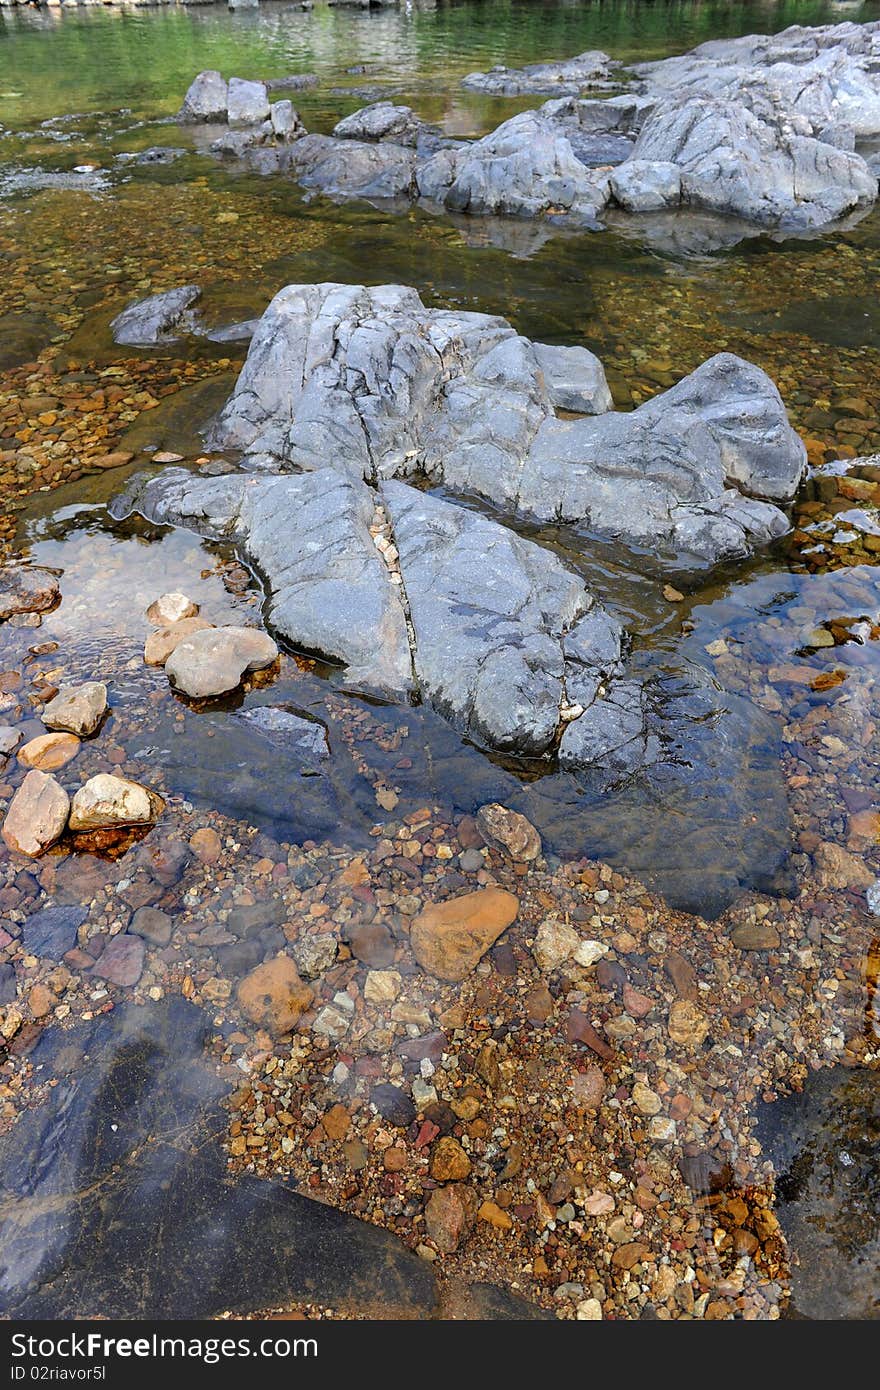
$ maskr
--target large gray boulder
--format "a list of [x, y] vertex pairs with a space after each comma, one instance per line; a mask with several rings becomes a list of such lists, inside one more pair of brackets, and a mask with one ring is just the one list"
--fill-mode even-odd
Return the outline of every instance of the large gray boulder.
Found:
[[395, 104], [386, 100], [373, 103], [356, 111], [338, 122], [334, 128], [333, 135], [338, 138], [362, 141], [387, 142], [404, 146], [415, 146], [424, 131], [435, 128], [425, 125], [409, 106]]
[[227, 119], [230, 126], [250, 126], [259, 124], [269, 118], [269, 104], [267, 88], [264, 83], [232, 77], [228, 84]]
[[[798, 228], [827, 224], [856, 208], [869, 205], [877, 197], [877, 181], [859, 155], [805, 135], [783, 134], [737, 101], [698, 97], [659, 108], [644, 123], [631, 155], [641, 168], [641, 178], [631, 178], [630, 188], [643, 187], [652, 177], [650, 164], [675, 165], [680, 174], [682, 200], [688, 204], [767, 225]], [[617, 175], [628, 173], [625, 163]]]
[[516, 95], [554, 93], [558, 95], [581, 92], [585, 88], [608, 86], [614, 68], [620, 65], [603, 52], [594, 50], [585, 52], [567, 60], [529, 65], [520, 69], [498, 65], [486, 72], [473, 72], [464, 77], [461, 85], [467, 89], [490, 95], [512, 96]]
[[413, 196], [416, 155], [412, 148], [387, 142], [369, 142], [312, 134], [298, 141], [292, 151], [289, 166], [304, 187], [318, 190], [330, 196], [386, 199]]
[[[608, 412], [611, 397], [590, 353], [529, 342], [500, 317], [425, 308], [415, 291], [403, 286], [290, 285], [275, 296], [257, 327], [237, 388], [208, 435], [211, 447], [239, 452], [262, 466], [336, 470], [373, 481], [423, 472], [455, 491], [483, 496], [498, 506], [537, 519], [583, 525], [633, 543], [707, 562], [747, 553], [788, 529], [785, 515], [771, 504], [792, 498], [807, 464], [804, 446], [789, 425], [779, 393], [764, 372], [729, 354], [718, 355], [664, 394], [629, 414]], [[603, 412], [589, 418], [559, 419], [555, 409]]]
[[181, 122], [225, 122], [227, 117], [228, 85], [218, 70], [207, 70], [198, 74], [189, 87], [177, 118]]
[[441, 150], [417, 166], [418, 193], [458, 213], [534, 216], [553, 211], [573, 216], [587, 225], [596, 225], [597, 215], [609, 200], [608, 176], [591, 170], [577, 158], [566, 135], [551, 119], [534, 112], [523, 112], [511, 118], [485, 137], [459, 148]]
[[722, 98], [738, 102], [766, 121], [786, 120], [796, 134], [813, 135], [830, 126], [848, 126], [859, 139], [880, 134], [880, 20], [864, 24], [848, 23], [810, 28], [793, 26], [775, 35], [748, 35], [738, 39], [710, 41], [683, 55], [637, 66], [633, 69], [649, 91], [658, 96]]
[[112, 320], [110, 325], [114, 340], [118, 345], [145, 347], [177, 341], [178, 331], [191, 331], [195, 326], [195, 316], [189, 312], [201, 295], [200, 287], [187, 285], [153, 295], [130, 305]]
[[493, 748], [531, 755], [547, 752], [558, 733], [566, 691], [566, 636], [593, 608], [600, 611], [617, 636], [612, 652], [585, 642], [574, 650], [585, 659], [573, 663], [579, 677], [588, 673], [594, 687], [613, 668], [620, 653], [620, 628], [593, 600], [582, 580], [548, 551], [489, 519], [396, 481], [382, 484], [382, 497], [390, 517], [414, 633], [414, 667], [422, 697], [470, 737]]

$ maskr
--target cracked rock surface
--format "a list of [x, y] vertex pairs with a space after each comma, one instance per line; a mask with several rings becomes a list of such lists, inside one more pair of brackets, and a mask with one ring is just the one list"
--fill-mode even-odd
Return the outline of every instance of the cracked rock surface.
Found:
[[[530, 342], [501, 317], [424, 307], [415, 289], [393, 285], [373, 287], [323, 284], [288, 286], [276, 295], [259, 323], [235, 391], [208, 435], [211, 448], [236, 450], [271, 467], [323, 468], [328, 461], [354, 476], [376, 480], [422, 472], [455, 491], [483, 496], [499, 507], [532, 518], [572, 523], [704, 562], [745, 555], [788, 529], [786, 517], [772, 504], [792, 497], [807, 463], [804, 446], [789, 425], [779, 393], [765, 373], [731, 354], [719, 354], [664, 394], [625, 414], [602, 409], [611, 402], [600, 363], [584, 349], [560, 349]], [[568, 410], [593, 408], [596, 416], [560, 421], [555, 405]]]

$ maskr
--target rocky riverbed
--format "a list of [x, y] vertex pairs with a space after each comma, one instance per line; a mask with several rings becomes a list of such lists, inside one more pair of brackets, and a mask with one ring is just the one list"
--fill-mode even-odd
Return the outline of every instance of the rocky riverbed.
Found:
[[[871, 295], [878, 270], [872, 220], [794, 245], [762, 238], [708, 261], [696, 212], [610, 213], [603, 238], [523, 220], [530, 260], [512, 261], [473, 216], [326, 204], [184, 151], [123, 178], [19, 193], [3, 205], [2, 574], [0, 593], [0, 1168], [3, 1184], [4, 1313], [27, 1315], [749, 1319], [876, 1315], [876, 1114], [880, 778], [875, 749], [880, 372]], [[829, 45], [793, 34], [685, 56], [698, 81], [820, 62]], [[356, 115], [330, 140], [442, 155], [443, 122], [411, 121], [397, 107]], [[570, 83], [573, 108], [625, 75], [591, 47], [588, 62], [526, 80]], [[680, 69], [628, 66], [626, 82], [662, 85]], [[312, 87], [266, 94], [309, 110]], [[172, 126], [175, 152], [198, 129]], [[201, 1232], [216, 1233], [207, 1270]]]

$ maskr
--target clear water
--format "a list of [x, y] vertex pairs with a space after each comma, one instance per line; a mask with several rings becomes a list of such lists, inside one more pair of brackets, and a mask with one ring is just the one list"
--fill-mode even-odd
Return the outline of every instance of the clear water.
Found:
[[[324, 130], [363, 101], [353, 88], [385, 86], [454, 135], [478, 134], [529, 101], [486, 100], [459, 89], [462, 74], [502, 61], [512, 65], [600, 48], [626, 61], [679, 52], [711, 37], [880, 16], [880, 2], [529, 4], [485, 1], [367, 12], [270, 4], [234, 15], [219, 7], [149, 11], [1, 12], [0, 37], [0, 350], [30, 325], [58, 350], [39, 378], [48, 394], [94, 387], [122, 356], [109, 337], [109, 319], [132, 298], [195, 279], [218, 323], [259, 313], [277, 288], [293, 280], [399, 281], [417, 286], [427, 302], [502, 313], [529, 337], [586, 344], [603, 357], [618, 407], [628, 409], [724, 348], [768, 370], [816, 458], [880, 451], [880, 341], [876, 308], [880, 265], [880, 212], [820, 237], [784, 242], [757, 235], [722, 253], [692, 255], [638, 239], [624, 223], [601, 234], [536, 235], [524, 225], [494, 245], [480, 224], [407, 211], [305, 200], [293, 184], [238, 172], [198, 155], [191, 133], [170, 121], [193, 74], [208, 67], [251, 78], [314, 70], [321, 84], [295, 98], [309, 129]], [[708, 576], [663, 575], [646, 558], [550, 527], [533, 534], [582, 570], [631, 631], [644, 670], [673, 679], [699, 663], [733, 700], [752, 701], [777, 723], [736, 785], [670, 786], [659, 803], [643, 790], [598, 802], [551, 769], [492, 762], [424, 711], [383, 711], [389, 729], [406, 724], [411, 767], [401, 775], [402, 812], [432, 799], [460, 811], [495, 797], [526, 811], [559, 857], [591, 852], [643, 875], [676, 901], [710, 910], [745, 886], [786, 893], [812, 871], [808, 849], [815, 839], [844, 843], [851, 806], [880, 802], [880, 759], [870, 732], [880, 715], [880, 593], [873, 551], [859, 540], [831, 543], [809, 556], [806, 533], [746, 565]], [[144, 594], [216, 562], [217, 547], [143, 527], [113, 528], [102, 506], [150, 447], [197, 449], [197, 430], [241, 363], [241, 349], [198, 344], [124, 361], [126, 390], [155, 389], [160, 407], [118, 419], [107, 444], [136, 452], [130, 468], [87, 475], [29, 498], [20, 519], [19, 542], [38, 562], [65, 568], [63, 604], [46, 623], [71, 668], [87, 671], [101, 655], [118, 673], [120, 698], [136, 705], [152, 682], [137, 666]], [[183, 794], [291, 836], [292, 812], [261, 801], [260, 778], [231, 778], [248, 752], [227, 710], [205, 721], [187, 716], [184, 739], [169, 724], [154, 737]], [[332, 819], [350, 844], [367, 832], [352, 765], [340, 758], [328, 779], [333, 800], [293, 827], [298, 836], [321, 833]], [[136, 168], [115, 158], [157, 144], [182, 146], [187, 154], [172, 165]], [[299, 685], [298, 700], [316, 714], [333, 691], [333, 673], [318, 669]], [[805, 494], [793, 513], [798, 527], [822, 523], [844, 506]], [[89, 187], [44, 187], [44, 174], [63, 175], [86, 163], [99, 166]], [[805, 635], [820, 625], [835, 626], [835, 646], [810, 648]], [[6, 405], [25, 384], [15, 368], [0, 380]], [[846, 623], [867, 618], [875, 626], [866, 639], [849, 638]], [[879, 846], [867, 843], [858, 852], [873, 873], [880, 872]], [[226, 612], [220, 584], [206, 579], [206, 600]], [[685, 592], [684, 602], [671, 604], [662, 594], [670, 576]], [[862, 898], [843, 892], [840, 912], [864, 911]], [[705, 651], [721, 637], [728, 647], [719, 659]], [[866, 502], [869, 537], [877, 508]]]

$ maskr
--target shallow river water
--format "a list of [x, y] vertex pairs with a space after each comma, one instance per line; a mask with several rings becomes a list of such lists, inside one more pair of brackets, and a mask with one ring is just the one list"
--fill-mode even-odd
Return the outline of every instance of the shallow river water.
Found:
[[[77, 1172], [14, 1179], [13, 1249], [0, 1278], [6, 1308], [56, 1315], [116, 1309], [111, 1291], [79, 1286], [104, 1217], [80, 1208], [73, 1236], [27, 1207], [45, 1180], [83, 1192], [104, 1170], [89, 1137], [130, 1086], [145, 1133], [169, 1123], [158, 1100], [175, 1047], [195, 1057], [205, 1039], [170, 996], [217, 1015], [213, 1061], [252, 1086], [226, 1133], [210, 1084], [187, 1072], [193, 1124], [229, 1146], [228, 1170], [267, 1184], [269, 1240], [284, 1244], [280, 1184], [304, 1190], [418, 1244], [419, 1178], [359, 1125], [382, 1049], [441, 1027], [502, 1106], [486, 1129], [465, 1108], [476, 1172], [496, 1175], [502, 1209], [528, 1228], [530, 1156], [569, 1147], [543, 1165], [554, 1206], [610, 1180], [595, 1154], [605, 1145], [637, 1195], [616, 1197], [618, 1228], [596, 1200], [506, 1255], [503, 1223], [478, 1222], [477, 1249], [451, 1266], [453, 1280], [483, 1289], [487, 1280], [563, 1316], [596, 1300], [609, 1316], [836, 1316], [878, 1316], [880, 1292], [876, 1198], [877, 928], [865, 896], [880, 869], [880, 506], [876, 465], [848, 491], [830, 478], [808, 481], [792, 508], [792, 534], [749, 563], [697, 574], [559, 527], [521, 529], [577, 567], [631, 633], [637, 669], [672, 686], [701, 671], [726, 711], [663, 781], [610, 793], [583, 785], [551, 764], [490, 758], [425, 709], [375, 705], [343, 693], [329, 667], [289, 652], [272, 680], [200, 709], [170, 695], [163, 671], [142, 665], [146, 606], [163, 590], [189, 592], [211, 621], [259, 614], [262, 589], [228, 550], [186, 532], [110, 520], [104, 506], [158, 449], [198, 457], [199, 431], [230, 392], [245, 347], [191, 339], [156, 352], [115, 347], [108, 322], [129, 301], [184, 282], [202, 285], [205, 317], [220, 324], [256, 316], [285, 283], [325, 281], [414, 284], [426, 303], [502, 314], [529, 338], [586, 345], [603, 359], [617, 409], [631, 409], [723, 349], [759, 364], [776, 382], [813, 465], [880, 452], [880, 211], [821, 235], [782, 241], [759, 233], [715, 251], [685, 226], [619, 223], [595, 234], [305, 197], [291, 180], [248, 173], [205, 156], [172, 117], [197, 70], [264, 78], [314, 71], [319, 85], [294, 96], [308, 129], [325, 131], [381, 88], [456, 136], [478, 135], [537, 99], [485, 99], [460, 89], [465, 72], [602, 49], [626, 61], [680, 52], [710, 37], [880, 17], [880, 3], [522, 3], [488, 0], [365, 11], [268, 3], [257, 9], [3, 11], [0, 41], [0, 545], [61, 572], [62, 603], [33, 628], [0, 629], [0, 716], [35, 733], [39, 686], [100, 677], [113, 689], [104, 747], [83, 746], [75, 776], [118, 766], [162, 786], [183, 838], [216, 823], [225, 847], [219, 863], [161, 876], [154, 896], [131, 894], [148, 840], [113, 858], [54, 852], [41, 872], [9, 868], [3, 909], [23, 1000], [46, 972], [17, 942], [27, 912], [81, 901], [105, 929], [156, 902], [186, 922], [137, 986], [113, 992], [123, 1040], [115, 1053], [105, 990], [54, 980], [51, 1010], [21, 1005], [25, 1031], [54, 1012], [57, 1034], [79, 1017], [109, 1079], [86, 1085], [50, 1030], [10, 1053], [3, 1090], [9, 1149], [3, 1181], [69, 1086], [83, 1158]], [[491, 800], [524, 813], [541, 834], [547, 865], [535, 908], [609, 934], [610, 961], [657, 1000], [683, 942], [693, 955], [699, 1004], [719, 1010], [695, 1060], [670, 1055], [665, 1026], [611, 1033], [629, 1060], [606, 1094], [612, 1110], [566, 1139], [527, 1118], [539, 1067], [560, 1065], [540, 1009], [516, 983], [519, 942], [479, 982], [483, 1044], [506, 1048], [507, 1088], [488, 1079], [448, 990], [363, 1027], [364, 1049], [336, 1039], [315, 1061], [246, 1035], [225, 1012], [236, 980], [259, 956], [199, 965], [198, 950], [230, 950], [226, 908], [255, 909], [275, 886], [291, 923], [402, 921], [439, 888], [435, 846], [417, 833], [430, 820], [462, 887], [515, 878], [488, 858], [472, 880], [465, 823]], [[220, 1270], [202, 1308], [190, 1309], [183, 1279], [140, 1310], [212, 1312], [310, 1304], [312, 1315], [424, 1309], [401, 1256], [365, 1248], [326, 1277], [274, 1279], [268, 1256], [240, 1296]], [[271, 699], [331, 728], [330, 755], [315, 776], [257, 734], [241, 713]], [[808, 1081], [796, 1118], [804, 1137], [795, 1159], [771, 1101]], [[40, 1070], [66, 1078], [46, 1102], [12, 1125]], [[228, 1206], [227, 1247], [246, 1244], [247, 1204], [243, 1186]], [[314, 1136], [334, 1096], [348, 1105], [352, 1134]], [[610, 969], [595, 1009], [613, 1024], [621, 981]], [[350, 987], [345, 962], [398, 963], [343, 947], [333, 987]], [[629, 1087], [647, 1077], [661, 1101], [629, 1114]], [[757, 922], [773, 933], [758, 953], [729, 943]], [[159, 145], [184, 150], [172, 163], [137, 163], [132, 156]], [[206, 1213], [223, 1208], [215, 1167], [203, 1180]], [[676, 1124], [681, 1188], [658, 1111]], [[303, 1082], [298, 1106], [276, 1082], [285, 1067]], [[827, 1274], [845, 1267], [858, 1288], [848, 1302]], [[0, 777], [4, 805], [21, 779], [13, 757]], [[184, 1205], [201, 1179], [191, 1171], [174, 1176]], [[572, 981], [552, 980], [551, 1017]], [[498, 1159], [514, 1145], [526, 1155], [518, 1169]], [[297, 1119], [279, 1148], [277, 1114]], [[377, 839], [398, 873], [384, 881]]]

